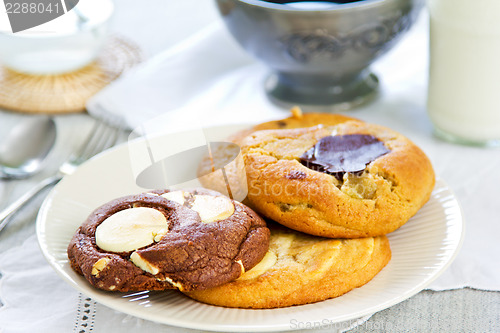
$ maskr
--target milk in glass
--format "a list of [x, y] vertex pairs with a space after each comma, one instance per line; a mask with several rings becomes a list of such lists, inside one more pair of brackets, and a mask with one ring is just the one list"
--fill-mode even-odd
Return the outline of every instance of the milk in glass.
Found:
[[438, 135], [457, 142], [490, 145], [500, 145], [500, 0], [427, 0], [430, 17], [430, 64], [428, 98], [428, 113], [435, 126]]

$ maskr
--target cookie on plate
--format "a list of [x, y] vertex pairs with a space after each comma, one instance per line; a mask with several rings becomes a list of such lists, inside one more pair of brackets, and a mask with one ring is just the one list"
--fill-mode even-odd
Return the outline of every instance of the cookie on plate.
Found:
[[386, 236], [371, 238], [345, 239], [333, 239], [316, 237], [283, 228], [275, 228], [271, 226], [271, 238], [269, 250], [261, 262], [234, 281], [218, 287], [200, 291], [187, 292], [186, 295], [196, 300], [213, 305], [242, 308], [275, 308], [312, 303], [340, 296], [355, 288], [362, 286], [371, 280], [389, 262], [391, 255], [390, 245]]
[[428, 200], [434, 186], [435, 178], [432, 166], [426, 155], [413, 143], [402, 135], [386, 127], [360, 122], [347, 122], [332, 126], [322, 126], [300, 129], [259, 131], [245, 138], [242, 148], [248, 184], [248, 200], [251, 206], [260, 213], [292, 229], [319, 236], [338, 238], [371, 237], [383, 235], [395, 230], [408, 221]]
[[96, 209], [79, 228], [68, 246], [68, 255], [71, 266], [76, 272], [83, 275], [96, 288], [114, 291], [128, 291], [178, 289], [182, 291], [205, 289], [223, 284], [235, 279], [258, 263], [267, 252], [269, 241], [269, 231], [264, 220], [249, 208], [216, 192], [203, 189], [193, 189], [181, 191], [158, 191], [123, 197], [112, 201]]
[[219, 143], [212, 146], [211, 156], [208, 156], [203, 159], [198, 169], [199, 181], [204, 187], [212, 189], [232, 197], [243, 202], [247, 194], [247, 184], [244, 161], [240, 154], [239, 147], [247, 136], [257, 131], [273, 129], [287, 129], [313, 127], [318, 125], [327, 126], [336, 125], [348, 121], [362, 121], [356, 119], [338, 114], [320, 113], [310, 113], [302, 114], [300, 108], [296, 107], [291, 110], [292, 116], [284, 119], [265, 122], [236, 133], [228, 137], [228, 141], [234, 143], [239, 146], [231, 145], [224, 145]]

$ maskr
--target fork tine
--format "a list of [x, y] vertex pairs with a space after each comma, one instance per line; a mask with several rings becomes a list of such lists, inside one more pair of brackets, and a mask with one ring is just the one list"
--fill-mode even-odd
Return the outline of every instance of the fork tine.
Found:
[[91, 142], [95, 140], [95, 134], [99, 129], [100, 125], [101, 126], [100, 122], [96, 121], [95, 121], [91, 129], [88, 133], [84, 141], [83, 142], [71, 156], [71, 158], [75, 159], [88, 154], [86, 152], [91, 144]]
[[78, 152], [75, 156], [79, 159], [85, 160], [91, 157], [92, 152], [98, 144], [103, 134], [104, 128], [104, 124], [100, 121], [96, 120], [93, 126]]
[[120, 127], [110, 126], [106, 124], [99, 120], [96, 120], [94, 125], [87, 138], [85, 142], [82, 146], [79, 152], [75, 155], [75, 159], [82, 161], [86, 160], [108, 148], [116, 144], [118, 140], [121, 128]]
[[95, 146], [94, 151], [93, 150], [91, 154], [90, 158], [91, 157], [103, 151], [108, 148], [109, 148], [115, 145], [118, 139], [120, 131], [118, 128], [114, 127], [110, 127], [105, 131], [105, 135], [102, 135], [99, 144]]
[[87, 159], [93, 156], [114, 145], [117, 141], [119, 134], [119, 129], [115, 127], [111, 127], [104, 124], [100, 128], [99, 132], [95, 134], [95, 140], [92, 146], [89, 145], [89, 149], [87, 151], [85, 156], [81, 156], [86, 159]]

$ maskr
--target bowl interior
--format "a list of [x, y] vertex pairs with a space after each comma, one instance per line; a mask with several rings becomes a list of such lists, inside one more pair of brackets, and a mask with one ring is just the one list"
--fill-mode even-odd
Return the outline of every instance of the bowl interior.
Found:
[[313, 0], [236, 0], [247, 4], [274, 10], [303, 12], [315, 12], [320, 11], [324, 12], [335, 11], [344, 11], [350, 9], [364, 7], [371, 7], [390, 2], [408, 2], [408, 0], [401, 1], [397, 0], [330, 0], [323, 1]]

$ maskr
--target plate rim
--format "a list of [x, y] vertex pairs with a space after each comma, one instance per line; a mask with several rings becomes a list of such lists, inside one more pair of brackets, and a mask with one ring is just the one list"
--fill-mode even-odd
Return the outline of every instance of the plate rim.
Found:
[[[59, 277], [78, 291], [104, 305], [120, 312], [161, 324], [192, 329], [214, 331], [237, 332], [269, 332], [295, 330], [288, 325], [284, 324], [268, 325], [252, 325], [212, 324], [208, 327], [203, 322], [186, 322], [170, 316], [167, 321], [159, 321], [157, 316], [138, 307], [124, 309], [116, 306], [115, 299], [110, 298], [96, 290], [96, 294], [88, 294], [86, 289], [68, 275], [49, 252], [49, 245], [44, 241], [47, 215], [59, 187], [75, 174], [78, 176], [77, 169], [74, 174], [63, 178], [49, 193], [42, 204], [36, 219], [36, 230], [37, 240], [43, 256]], [[431, 275], [427, 276], [420, 282], [403, 294], [376, 305], [350, 315], [344, 315], [331, 323], [339, 323], [356, 319], [373, 314], [393, 306], [413, 296], [423, 290], [439, 277], [451, 264], [461, 250], [465, 235], [465, 221], [462, 207], [452, 189], [441, 178], [436, 178], [436, 184], [433, 191], [440, 186], [450, 193], [459, 211], [460, 223], [456, 222], [453, 226], [459, 228], [460, 236], [453, 251], [449, 256], [447, 262], [443, 264]], [[93, 157], [81, 165], [78, 169], [95, 161], [106, 155], [117, 154], [125, 150], [129, 142], [125, 142]], [[262, 309], [242, 309], [248, 311], [262, 311]], [[274, 309], [264, 309], [264, 311], [271, 311]], [[142, 139], [137, 137], [134, 142]], [[201, 303], [206, 306], [214, 306]]]

